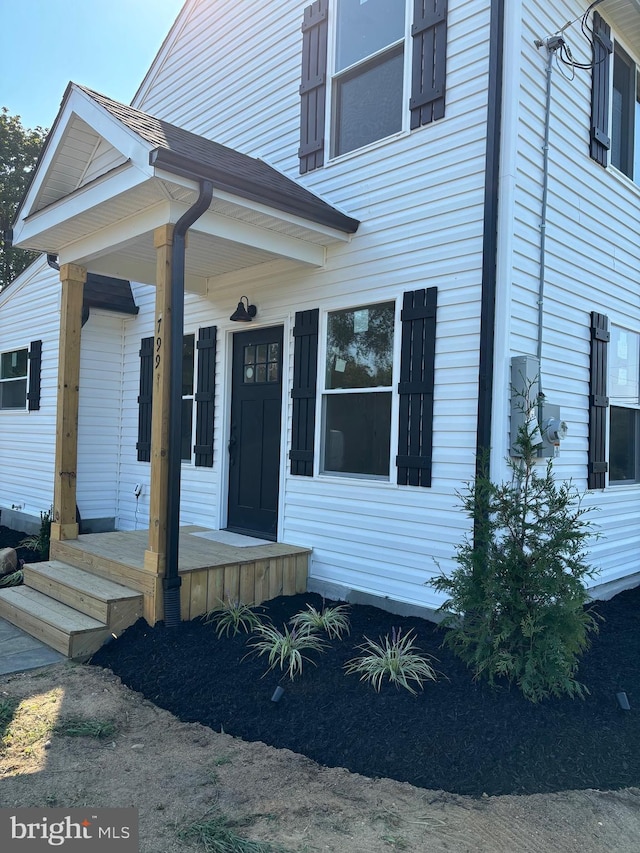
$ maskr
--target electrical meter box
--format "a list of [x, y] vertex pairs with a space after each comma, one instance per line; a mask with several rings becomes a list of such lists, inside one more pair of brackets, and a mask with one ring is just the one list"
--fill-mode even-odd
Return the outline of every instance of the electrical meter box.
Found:
[[542, 439], [542, 443], [538, 448], [538, 456], [544, 458], [552, 458], [558, 455], [561, 440], [565, 438], [568, 430], [566, 422], [561, 419], [560, 406], [544, 402], [542, 408], [539, 426]]
[[532, 356], [514, 356], [511, 360], [511, 400], [510, 423], [510, 452], [512, 456], [519, 456], [517, 442], [520, 429], [527, 423], [535, 445], [536, 444], [537, 408], [539, 393], [539, 381], [540, 369], [539, 360]]

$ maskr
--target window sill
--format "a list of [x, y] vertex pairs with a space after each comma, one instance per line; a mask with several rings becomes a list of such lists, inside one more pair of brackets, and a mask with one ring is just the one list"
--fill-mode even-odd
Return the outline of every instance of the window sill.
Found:
[[343, 154], [337, 155], [328, 159], [325, 168], [337, 164], [347, 162], [355, 157], [359, 156], [378, 149], [385, 146], [394, 141], [410, 136], [411, 132], [409, 129], [404, 129], [389, 136], [374, 141], [364, 146], [352, 150]]
[[396, 485], [391, 483], [390, 478], [376, 475], [357, 474], [337, 472], [329, 472], [323, 471], [318, 473], [317, 479], [327, 482], [342, 482], [348, 484], [372, 484], [378, 486], [383, 486]]

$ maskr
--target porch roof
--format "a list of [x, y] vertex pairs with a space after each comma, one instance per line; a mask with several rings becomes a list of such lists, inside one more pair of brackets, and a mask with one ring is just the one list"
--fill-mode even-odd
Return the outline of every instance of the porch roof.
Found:
[[276, 261], [284, 264], [323, 265], [327, 246], [350, 239], [359, 223], [261, 160], [246, 155], [71, 82], [15, 221], [13, 242], [16, 246], [58, 255], [60, 262], [84, 265], [90, 272], [151, 283], [155, 283], [154, 229], [175, 222], [196, 200], [201, 179], [213, 182], [214, 196], [209, 209], [190, 230], [185, 279], [186, 288], [205, 293], [211, 280], [228, 273]]

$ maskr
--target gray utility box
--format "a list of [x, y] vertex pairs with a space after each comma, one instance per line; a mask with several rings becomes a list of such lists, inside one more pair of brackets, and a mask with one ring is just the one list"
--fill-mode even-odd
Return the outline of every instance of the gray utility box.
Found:
[[520, 456], [516, 444], [521, 427], [526, 423], [532, 438], [532, 443], [537, 449], [537, 456], [543, 458], [557, 457], [561, 440], [567, 435], [567, 424], [561, 420], [560, 406], [546, 402], [544, 398], [540, 399], [540, 367], [538, 359], [533, 356], [514, 356], [511, 360], [511, 407], [510, 450], [511, 456]]
[[[539, 391], [540, 364], [537, 358], [532, 356], [514, 356], [511, 360], [511, 401], [510, 424], [510, 452], [513, 457], [521, 455], [517, 449], [516, 444], [521, 427], [528, 422], [531, 428], [533, 424], [537, 424], [537, 410]], [[535, 444], [535, 434], [533, 438]]]

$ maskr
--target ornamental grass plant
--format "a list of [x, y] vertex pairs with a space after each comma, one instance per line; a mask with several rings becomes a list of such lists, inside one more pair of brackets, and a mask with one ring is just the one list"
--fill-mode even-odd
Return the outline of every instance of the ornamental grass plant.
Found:
[[282, 631], [270, 624], [261, 623], [254, 630], [255, 637], [249, 644], [258, 656], [267, 656], [269, 665], [267, 672], [277, 668], [294, 680], [297, 675], [302, 675], [304, 661], [313, 662], [306, 653], [310, 651], [323, 652], [327, 645], [325, 640], [315, 632], [308, 629], [288, 628], [285, 624]]
[[229, 598], [225, 601], [219, 600], [220, 608], [209, 611], [205, 616], [205, 622], [214, 622], [216, 626], [216, 634], [218, 638], [233, 636], [243, 632], [250, 633], [263, 622], [256, 608], [243, 603], [238, 599], [233, 600]]
[[397, 687], [402, 686], [413, 694], [417, 692], [409, 682], [415, 682], [422, 690], [424, 682], [428, 680], [435, 681], [437, 676], [428, 658], [417, 650], [412, 630], [403, 636], [402, 630], [393, 628], [390, 636], [381, 637], [378, 642], [373, 641], [365, 636], [362, 644], [357, 647], [362, 653], [346, 663], [345, 670], [347, 674], [360, 674], [361, 680], [368, 681], [379, 692], [385, 677]]
[[307, 605], [307, 609], [299, 612], [290, 619], [290, 623], [298, 630], [323, 630], [330, 639], [340, 640], [350, 633], [349, 619], [347, 615], [348, 607], [344, 605], [337, 605], [325, 608], [324, 603], [322, 609], [318, 610], [311, 605]]

